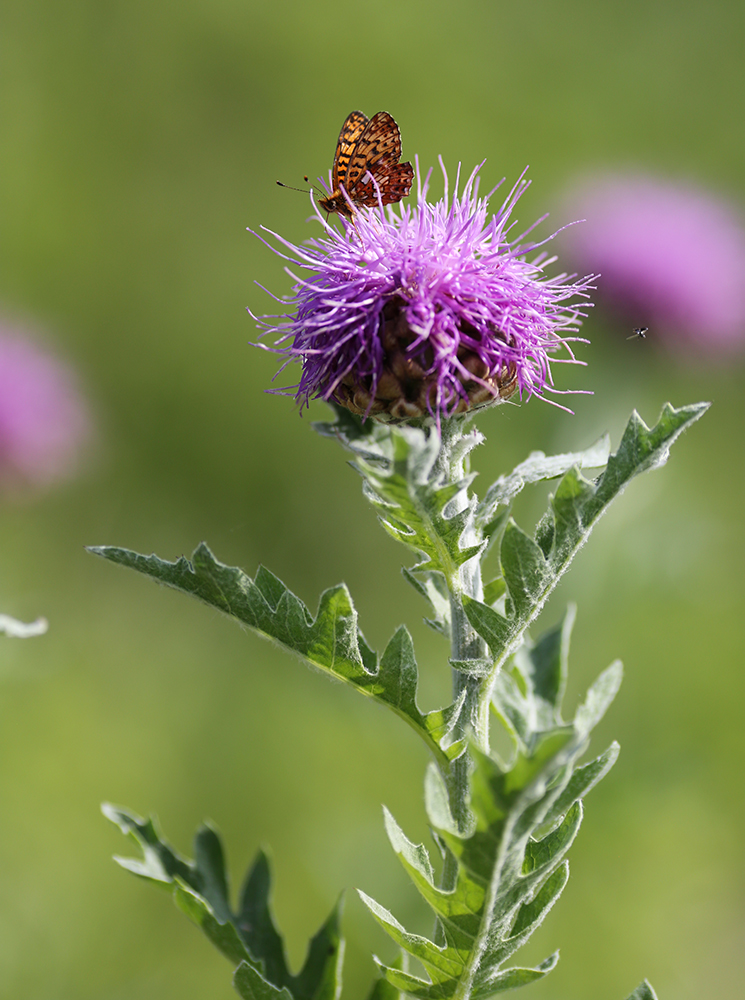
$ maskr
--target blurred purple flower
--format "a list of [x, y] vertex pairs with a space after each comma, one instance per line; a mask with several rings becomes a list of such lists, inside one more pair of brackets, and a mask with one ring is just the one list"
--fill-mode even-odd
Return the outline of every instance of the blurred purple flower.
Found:
[[566, 274], [546, 279], [544, 269], [556, 259], [536, 250], [546, 242], [523, 242], [528, 232], [513, 237], [510, 213], [529, 183], [521, 177], [495, 215], [488, 219], [488, 198], [478, 198], [478, 167], [472, 172], [461, 193], [449, 194], [445, 169], [445, 196], [434, 204], [426, 200], [430, 173], [419, 187], [417, 207], [360, 209], [341, 231], [329, 225], [316, 208], [316, 216], [325, 228], [325, 235], [300, 248], [272, 233], [290, 254], [277, 253], [307, 273], [297, 277], [292, 295], [279, 301], [289, 309], [284, 315], [256, 319], [267, 333], [278, 335], [273, 350], [303, 364], [301, 379], [291, 390], [302, 406], [315, 398], [337, 401], [359, 415], [397, 422], [426, 417], [442, 418], [518, 395], [527, 397], [552, 391], [551, 360], [577, 363], [569, 346], [586, 306], [590, 278], [572, 282]]
[[71, 475], [76, 469], [80, 451], [89, 433], [88, 411], [76, 388], [72, 372], [61, 362], [20, 333], [0, 324], [0, 490], [9, 491], [30, 486], [42, 488]]
[[569, 215], [587, 220], [581, 225], [571, 227], [565, 238], [566, 251], [575, 266], [600, 272], [599, 298], [618, 311], [630, 326], [646, 325], [653, 334], [678, 345], [685, 344], [708, 352], [729, 351], [745, 344], [745, 232], [735, 207], [691, 185], [670, 183], [642, 175], [608, 175], [589, 182], [584, 179], [566, 201]]

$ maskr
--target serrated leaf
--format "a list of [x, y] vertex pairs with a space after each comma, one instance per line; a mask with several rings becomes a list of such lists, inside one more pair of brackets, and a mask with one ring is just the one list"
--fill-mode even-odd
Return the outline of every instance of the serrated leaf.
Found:
[[474, 990], [472, 994], [472, 1000], [482, 1000], [497, 993], [509, 991], [536, 981], [546, 976], [558, 963], [559, 955], [558, 951], [546, 959], [535, 968], [512, 968], [497, 974], [492, 981], [486, 984], [483, 988]]
[[[431, 761], [425, 772], [425, 803], [426, 811], [434, 830], [446, 830], [456, 835], [458, 834], [458, 827], [452, 815], [448, 791], [444, 781], [442, 773]], [[440, 843], [447, 849], [447, 844], [437, 835]]]
[[547, 727], [552, 723], [561, 724], [561, 708], [567, 680], [569, 643], [576, 616], [576, 606], [570, 603], [561, 622], [556, 626], [548, 631], [533, 645], [523, 645], [515, 659], [517, 668], [521, 673], [534, 694], [538, 708], [538, 724]]
[[492, 521], [498, 507], [509, 504], [526, 485], [563, 476], [573, 466], [580, 468], [598, 468], [606, 465], [610, 452], [610, 439], [606, 434], [584, 451], [547, 456], [542, 451], [534, 451], [508, 475], [502, 476], [491, 486], [479, 506], [476, 517], [479, 525], [485, 525]]
[[623, 669], [620, 661], [614, 661], [598, 678], [589, 689], [584, 702], [578, 709], [575, 716], [575, 725], [580, 731], [589, 732], [602, 718], [618, 691], [623, 677]]
[[306, 1000], [337, 1000], [341, 990], [341, 968], [344, 944], [339, 932], [341, 900], [311, 941], [304, 965], [297, 975], [291, 974], [286, 963], [282, 939], [275, 927], [269, 904], [271, 880], [267, 857], [260, 851], [246, 879], [238, 912], [232, 913], [228, 896], [228, 882], [221, 843], [215, 829], [202, 826], [195, 837], [195, 861], [190, 861], [177, 855], [164, 840], [153, 820], [144, 820], [120, 808], [104, 805], [103, 812], [141, 847], [145, 859], [116, 859], [125, 867], [136, 874], [169, 889], [177, 905], [205, 934], [212, 943], [237, 967], [235, 983], [238, 993], [257, 1000]]
[[242, 962], [236, 969], [233, 980], [233, 984], [236, 991], [245, 1000], [293, 1000], [292, 995], [285, 987], [279, 989], [270, 983], [255, 969], [248, 962]]
[[447, 765], [449, 750], [440, 746], [436, 734], [441, 727], [437, 716], [425, 716], [416, 705], [418, 672], [410, 635], [403, 626], [394, 634], [380, 660], [367, 644], [358, 626], [357, 613], [348, 590], [343, 584], [326, 590], [321, 596], [316, 617], [276, 576], [261, 566], [254, 579], [237, 567], [231, 567], [217, 561], [204, 542], [194, 552], [191, 561], [183, 557], [174, 562], [167, 562], [154, 555], [146, 556], [118, 547], [90, 547], [90, 551], [110, 561], [136, 570], [166, 585], [190, 594], [302, 657], [329, 674], [352, 685], [362, 693], [387, 705], [413, 727], [443, 766]]
[[321, 435], [338, 439], [350, 450], [355, 450], [360, 443], [366, 441], [375, 442], [376, 434], [380, 432], [382, 426], [373, 421], [364, 419], [332, 400], [326, 402], [334, 412], [336, 418], [334, 423], [320, 422], [313, 422], [311, 425], [315, 431]]
[[583, 818], [583, 811], [581, 802], [575, 802], [567, 812], [559, 826], [554, 829], [542, 838], [529, 841], [526, 847], [522, 870], [524, 875], [540, 871], [549, 867], [553, 868], [558, 860], [563, 858], [576, 837]]
[[663, 408], [657, 424], [650, 429], [635, 411], [632, 415], [616, 453], [610, 456], [605, 470], [595, 483], [589, 484], [576, 472], [568, 474], [560, 485], [552, 504], [556, 529], [556, 535], [551, 559], [555, 567], [566, 563], [583, 542], [591, 527], [615, 497], [619, 495], [631, 479], [642, 472], [659, 467], [667, 461], [670, 447], [683, 431], [703, 415], [710, 404], [701, 403], [675, 409], [668, 403]]
[[202, 894], [208, 899], [217, 918], [223, 921], [230, 919], [230, 908], [228, 896], [228, 886], [224, 855], [218, 834], [211, 826], [203, 825], [198, 831], [195, 837], [195, 864], [202, 877]]
[[[440, 805], [429, 813], [436, 833], [457, 862], [457, 876], [452, 890], [436, 887], [429, 856], [423, 846], [410, 842], [389, 814], [385, 815], [390, 842], [418, 889], [435, 912], [443, 937], [441, 945], [406, 930], [389, 911], [362, 892], [360, 896], [382, 928], [400, 947], [423, 964], [430, 980], [379, 965], [390, 985], [421, 1000], [441, 1000], [458, 996], [485, 996], [531, 982], [545, 974], [556, 962], [530, 970], [501, 968], [504, 962], [531, 936], [561, 892], [569, 875], [563, 859], [582, 821], [579, 802], [569, 808], [561, 824], [538, 841], [531, 838], [545, 812], [540, 803], [559, 793], [548, 788], [566, 771], [568, 744], [555, 744], [552, 754], [542, 757], [520, 785], [511, 774], [502, 772], [494, 761], [472, 750], [475, 758], [471, 799], [475, 827], [469, 836], [459, 836], [448, 814], [446, 790], [434, 794]], [[428, 809], [434, 797], [429, 790]], [[447, 823], [440, 825], [445, 810]]]
[[284, 984], [287, 974], [282, 938], [276, 928], [270, 908], [271, 876], [268, 856], [260, 849], [246, 877], [241, 892], [239, 906], [236, 916], [236, 925], [251, 930], [251, 953], [261, 963], [265, 975], [272, 983]]
[[434, 871], [427, 851], [423, 844], [414, 844], [408, 840], [388, 809], [384, 806], [384, 819], [387, 833], [392, 846], [395, 852], [400, 855], [410, 873], [415, 871], [429, 886], [434, 886]]
[[426, 978], [377, 963], [390, 986], [420, 1000], [486, 997], [536, 980], [555, 966], [556, 955], [534, 969], [504, 968], [506, 961], [531, 937], [562, 892], [568, 880], [567, 854], [581, 826], [584, 796], [611, 767], [619, 751], [615, 744], [593, 762], [576, 765], [586, 748], [590, 731], [614, 693], [621, 675], [614, 666], [600, 675], [571, 723], [562, 721], [560, 703], [566, 681], [568, 646], [575, 611], [571, 607], [563, 621], [521, 652], [519, 667], [502, 677], [511, 684], [521, 736], [513, 762], [508, 766], [470, 746], [470, 823], [460, 828], [453, 818], [446, 780], [432, 763], [426, 772], [425, 801], [434, 837], [447, 861], [447, 884], [438, 884], [430, 857], [424, 845], [410, 841], [387, 810], [385, 816], [389, 840], [403, 866], [434, 914], [437, 931], [434, 941], [408, 931], [388, 910], [362, 892], [360, 896], [383, 929], [404, 951], [424, 965]]
[[544, 634], [536, 644], [526, 640], [514, 655], [512, 670], [502, 670], [496, 677], [492, 691], [492, 706], [502, 721], [518, 741], [523, 750], [530, 748], [538, 737], [556, 727], [562, 727], [561, 707], [566, 681], [569, 642], [576, 612], [574, 605], [570, 605], [562, 622]]
[[676, 409], [666, 403], [656, 425], [650, 429], [636, 413], [632, 415], [617, 452], [610, 456], [605, 470], [595, 482], [585, 479], [576, 466], [566, 471], [550, 501], [549, 512], [540, 520], [533, 540], [512, 521], [507, 524], [501, 543], [500, 554], [507, 591], [505, 614], [501, 615], [487, 604], [465, 595], [463, 602], [466, 613], [473, 627], [489, 645], [494, 659], [494, 674], [519, 646], [526, 630], [538, 614], [600, 516], [634, 476], [665, 463], [672, 444], [682, 432], [704, 413], [710, 404], [702, 403]]
[[[473, 516], [476, 500], [467, 498], [467, 491], [473, 478], [466, 470], [465, 463], [469, 451], [483, 439], [477, 432], [454, 434], [444, 421], [441, 436], [435, 428], [398, 427], [387, 429], [388, 442], [378, 438], [379, 450], [370, 461], [353, 442], [343, 442], [359, 456], [354, 466], [365, 479], [365, 494], [378, 511], [384, 528], [395, 538], [417, 553], [420, 559], [414, 571], [440, 572], [449, 580], [453, 580], [459, 567], [482, 552], [485, 542], [473, 532]], [[457, 419], [451, 422], [462, 428], [462, 422]], [[367, 455], [371, 451], [366, 441]]]
[[[544, 820], [544, 827], [547, 828], [559, 820], [575, 802], [584, 797], [598, 781], [603, 778], [617, 760], [620, 748], [617, 742], [613, 742], [607, 750], [596, 759], [576, 769], [560, 794], [553, 803]], [[541, 829], [537, 833], [540, 837]]]
[[206, 899], [176, 877], [173, 888], [173, 898], [177, 906], [195, 925], [199, 927], [211, 943], [234, 965], [244, 961], [256, 964], [256, 960], [249, 952], [234, 925], [228, 918], [220, 920]]
[[145, 820], [125, 810], [105, 802], [101, 807], [102, 813], [110, 820], [119, 826], [120, 830], [140, 847], [143, 853], [143, 860], [115, 858], [118, 864], [142, 878], [170, 887], [175, 877], [180, 877], [186, 882], [193, 877], [193, 865], [174, 851], [165, 841], [159, 831], [154, 818]]
[[403, 714], [416, 719], [422, 718], [416, 703], [416, 696], [418, 673], [414, 652], [413, 641], [406, 626], [400, 626], [387, 645], [381, 658], [378, 672], [379, 688], [376, 692], [377, 697]]
[[462, 739], [453, 739], [453, 733], [458, 730], [462, 732], [461, 717], [464, 709], [465, 699], [465, 691], [461, 691], [457, 700], [446, 708], [434, 710], [426, 714], [424, 719], [427, 730], [449, 763], [463, 752], [464, 746]]
[[408, 567], [402, 567], [402, 574], [407, 581], [430, 605], [434, 614], [432, 619], [424, 619], [429, 626], [450, 640], [451, 634], [451, 613], [450, 596], [444, 576], [438, 572], [419, 571], [415, 574]]
[[474, 987], [478, 992], [479, 986], [487, 986], [490, 981], [491, 970], [500, 966], [516, 951], [525, 944], [540, 925], [563, 891], [569, 879], [569, 864], [564, 860], [546, 880], [534, 898], [521, 906], [516, 917], [509, 937], [497, 942], [496, 946], [485, 953], [482, 965], [484, 973], [475, 977]]
[[657, 996], [648, 980], [644, 980], [632, 993], [626, 1000], [657, 1000]]
[[[367, 1000], [401, 1000], [402, 993], [382, 976], [375, 981], [369, 994]], [[399, 958], [389, 967], [400, 971], [404, 971], [403, 959], [406, 953], [400, 953]]]

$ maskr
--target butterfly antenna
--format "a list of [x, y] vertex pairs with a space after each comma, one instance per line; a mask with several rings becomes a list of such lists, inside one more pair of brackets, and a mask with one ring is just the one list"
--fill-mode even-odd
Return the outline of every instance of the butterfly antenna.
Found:
[[[309, 190], [296, 188], [286, 184], [278, 180], [275, 182], [279, 186], [291, 190], [297, 191], [301, 193], [310, 193]], [[304, 177], [305, 181], [308, 182], [308, 177]]]

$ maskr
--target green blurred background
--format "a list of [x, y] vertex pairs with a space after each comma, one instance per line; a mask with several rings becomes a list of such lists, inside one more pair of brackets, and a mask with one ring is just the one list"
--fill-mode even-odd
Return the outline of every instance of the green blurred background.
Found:
[[[97, 811], [103, 799], [159, 816], [170, 842], [187, 854], [197, 823], [209, 816], [223, 832], [236, 882], [260, 844], [270, 845], [276, 872], [275, 910], [295, 964], [342, 889], [360, 885], [416, 931], [430, 923], [385, 840], [379, 804], [386, 802], [412, 838], [427, 839], [421, 792], [425, 755], [413, 735], [391, 717], [197, 604], [83, 553], [84, 544], [119, 544], [173, 559], [206, 538], [219, 558], [253, 571], [263, 561], [313, 607], [322, 588], [344, 579], [355, 597], [367, 637], [379, 649], [402, 620], [417, 640], [425, 708], [447, 697], [443, 646], [420, 622], [424, 609], [398, 572], [407, 555], [382, 535], [339, 448], [315, 435], [286, 398], [267, 395], [277, 358], [246, 345], [257, 333], [245, 310], [273, 311], [254, 279], [281, 294], [290, 286], [278, 260], [244, 229], [265, 225], [297, 242], [316, 234], [305, 197], [275, 187], [328, 171], [340, 123], [351, 109], [390, 110], [402, 127], [405, 157], [470, 167], [487, 156], [483, 183], [515, 178], [528, 162], [534, 183], [518, 210], [525, 223], [549, 209], [574, 173], [600, 167], [649, 169], [745, 199], [742, 60], [745, 8], [741, 3], [556, 0], [514, 4], [474, 0], [362, 4], [205, 0], [5, 0], [2, 12], [2, 217], [0, 311], [37, 329], [78, 367], [97, 420], [97, 440], [83, 476], [39, 500], [2, 505], [0, 610], [26, 620], [45, 614], [51, 629], [43, 639], [3, 642], [0, 871], [0, 996], [81, 1000], [230, 998], [230, 968], [166, 898], [115, 867], [109, 857], [130, 847]], [[653, 422], [662, 404], [714, 400], [712, 411], [675, 447], [670, 465], [633, 484], [600, 526], [543, 617], [551, 625], [571, 598], [579, 601], [569, 702], [616, 656], [626, 662], [626, 682], [594, 745], [622, 742], [621, 761], [589, 800], [588, 816], [573, 853], [571, 882], [525, 959], [563, 949], [558, 971], [528, 991], [535, 1000], [622, 1000], [646, 974], [664, 1000], [742, 996], [743, 946], [743, 366], [675, 360], [596, 313], [586, 325], [588, 369], [560, 369], [561, 385], [592, 388], [571, 417], [537, 401], [488, 413], [478, 421], [489, 442], [474, 459], [485, 483], [533, 450], [585, 447], [607, 428], [616, 442], [632, 407]], [[348, 997], [363, 997], [373, 973], [370, 951], [392, 956], [386, 940], [351, 892], [346, 910]], [[517, 514], [527, 527], [546, 500], [528, 497]]]

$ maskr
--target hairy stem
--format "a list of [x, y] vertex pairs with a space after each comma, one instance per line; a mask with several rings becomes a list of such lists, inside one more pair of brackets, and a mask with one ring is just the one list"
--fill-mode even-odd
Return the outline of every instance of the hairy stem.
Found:
[[[449, 580], [451, 623], [451, 661], [483, 661], [487, 655], [486, 644], [470, 624], [463, 607], [463, 595], [482, 600], [483, 590], [479, 558], [473, 558], [459, 567], [456, 577]], [[489, 748], [489, 699], [483, 678], [453, 667], [452, 680], [454, 701], [464, 700], [454, 736], [458, 739], [466, 739], [487, 753]], [[460, 481], [468, 472], [468, 452], [458, 448], [464, 434], [464, 422], [462, 417], [443, 422], [439, 462], [443, 471], [451, 482]], [[460, 831], [465, 832], [469, 823], [470, 811], [468, 802], [469, 790], [470, 756], [466, 750], [452, 765], [446, 778], [453, 817]], [[464, 547], [478, 542], [477, 531], [472, 527], [464, 532], [461, 543]], [[471, 501], [465, 491], [458, 498], [460, 508], [465, 509]]]

